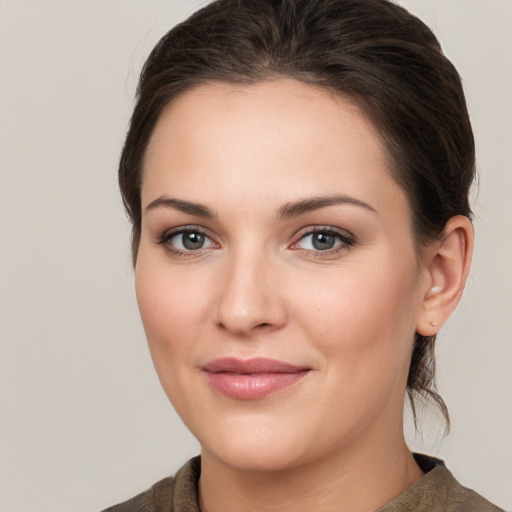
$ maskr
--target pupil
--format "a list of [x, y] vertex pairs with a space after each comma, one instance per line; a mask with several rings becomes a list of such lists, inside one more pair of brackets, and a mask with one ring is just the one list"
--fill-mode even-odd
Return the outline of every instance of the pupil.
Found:
[[200, 249], [204, 243], [204, 234], [195, 232], [189, 233], [184, 233], [182, 237], [182, 242], [184, 247], [190, 250]]
[[335, 238], [333, 235], [326, 233], [316, 233], [313, 237], [312, 243], [316, 250], [326, 250], [330, 249], [334, 246], [335, 242]]

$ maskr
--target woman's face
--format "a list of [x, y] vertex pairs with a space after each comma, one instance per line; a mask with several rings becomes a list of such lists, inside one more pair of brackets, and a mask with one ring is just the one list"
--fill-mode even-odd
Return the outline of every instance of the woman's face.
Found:
[[136, 271], [137, 297], [153, 360], [163, 387], [180, 416], [202, 445], [203, 455], [237, 468], [261, 470], [283, 469], [333, 456], [343, 457], [401, 437], [402, 409], [413, 339], [429, 277], [415, 251], [411, 230], [411, 214], [406, 196], [391, 177], [384, 148], [366, 118], [347, 100], [292, 80], [279, 80], [250, 86], [202, 85], [178, 98], [161, 116], [147, 149], [142, 188], [142, 231]]

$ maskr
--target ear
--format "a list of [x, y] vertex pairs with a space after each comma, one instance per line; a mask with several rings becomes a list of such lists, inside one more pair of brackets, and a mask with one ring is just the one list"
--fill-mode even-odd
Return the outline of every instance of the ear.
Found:
[[421, 310], [417, 321], [416, 332], [424, 336], [431, 336], [436, 334], [449, 317], [459, 303], [470, 267], [474, 241], [474, 234], [471, 222], [466, 216], [455, 216], [448, 221], [443, 232], [443, 238], [425, 251], [427, 276]]

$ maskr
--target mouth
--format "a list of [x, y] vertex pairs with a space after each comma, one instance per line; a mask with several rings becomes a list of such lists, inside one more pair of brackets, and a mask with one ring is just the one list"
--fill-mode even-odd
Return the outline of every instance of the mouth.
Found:
[[240, 400], [255, 400], [263, 398], [280, 390], [294, 384], [302, 379], [310, 372], [310, 368], [293, 365], [279, 360], [263, 358], [256, 358], [244, 360], [228, 357], [211, 361], [201, 367], [210, 386], [217, 392], [227, 397]]

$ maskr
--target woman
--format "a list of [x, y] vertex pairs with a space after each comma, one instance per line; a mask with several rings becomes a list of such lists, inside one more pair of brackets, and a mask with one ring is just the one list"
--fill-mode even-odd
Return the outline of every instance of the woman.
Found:
[[398, 510], [500, 510], [457, 482], [440, 460], [410, 453], [403, 436], [403, 398], [433, 398], [449, 423], [446, 407], [434, 388], [434, 337], [458, 304], [469, 271], [473, 240], [468, 192], [474, 176], [474, 142], [459, 76], [429, 29], [405, 10], [385, 0], [217, 0], [165, 35], [150, 55], [141, 75], [138, 97], [120, 163], [120, 189], [133, 226], [133, 252], [138, 303], [156, 370], [168, 397], [201, 446], [201, 457], [188, 462], [174, 478], [165, 479], [143, 494], [108, 510], [200, 510], [208, 512], [239, 510], [393, 511]]

